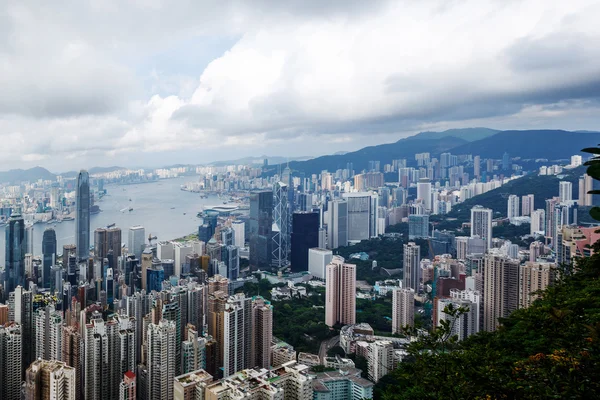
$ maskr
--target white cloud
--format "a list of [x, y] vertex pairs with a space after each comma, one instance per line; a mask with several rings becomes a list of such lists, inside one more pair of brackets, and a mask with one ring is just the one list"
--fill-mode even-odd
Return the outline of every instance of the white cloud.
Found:
[[[498, 2], [490, 0], [403, 2], [320, 1], [256, 1], [251, 8], [246, 2], [167, 2], [158, 0], [128, 2], [108, 1], [31, 6], [15, 2], [0, 16], [0, 78], [0, 139], [9, 141], [11, 150], [0, 150], [1, 166], [28, 166], [40, 161], [59, 170], [96, 164], [161, 164], [236, 157], [255, 152], [289, 155], [324, 154], [393, 139], [421, 129], [479, 125], [504, 128], [551, 127], [559, 126], [574, 129], [597, 128], [600, 67], [600, 6], [593, 1], [551, 2], [536, 0]], [[153, 56], [173, 47], [178, 49], [178, 59], [193, 57], [207, 35], [240, 38], [202, 70], [182, 73], [176, 62], [162, 65], [159, 72], [152, 64]], [[195, 37], [189, 48], [174, 45]], [[314, 146], [314, 140], [326, 146]]]

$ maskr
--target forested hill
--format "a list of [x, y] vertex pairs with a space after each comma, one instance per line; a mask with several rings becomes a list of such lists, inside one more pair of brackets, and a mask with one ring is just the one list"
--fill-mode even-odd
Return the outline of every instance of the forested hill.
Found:
[[383, 400], [470, 399], [600, 399], [600, 245], [596, 244], [594, 248], [597, 255], [581, 260], [575, 274], [570, 267], [562, 271], [562, 280], [542, 293], [542, 297], [529, 308], [519, 310], [500, 322], [504, 325], [494, 333], [478, 333], [457, 344], [442, 332], [438, 341], [423, 339], [410, 345], [407, 359], [394, 371], [377, 384], [374, 398]]
[[494, 135], [475, 141], [463, 144], [449, 150], [453, 154], [465, 154], [480, 155], [482, 159], [488, 158], [501, 159], [506, 151], [512, 157], [519, 157], [523, 159], [547, 159], [551, 160], [566, 159], [575, 154], [583, 154], [580, 149], [595, 146], [600, 142], [600, 132], [575, 132], [559, 130], [528, 130], [522, 131], [512, 130], [499, 132]]

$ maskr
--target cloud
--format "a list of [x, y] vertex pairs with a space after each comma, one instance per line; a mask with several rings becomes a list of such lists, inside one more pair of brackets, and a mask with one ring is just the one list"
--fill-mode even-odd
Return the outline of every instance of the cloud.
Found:
[[577, 0], [566, 3], [535, 0], [501, 2], [486, 0], [412, 2], [406, 1], [277, 1], [271, 0], [220, 2], [209, 0], [186, 2], [109, 0], [105, 1], [42, 3], [36, 8], [15, 2], [0, 13], [0, 138], [10, 138], [19, 151], [0, 150], [4, 163], [29, 165], [38, 161], [58, 166], [69, 156], [71, 166], [79, 162], [107, 164], [128, 160], [123, 155], [135, 154], [135, 162], [161, 164], [243, 156], [255, 151], [287, 155], [330, 153], [388, 140], [433, 127], [481, 126], [521, 128], [533, 125], [579, 129], [597, 128], [600, 78], [600, 6], [593, 1]]

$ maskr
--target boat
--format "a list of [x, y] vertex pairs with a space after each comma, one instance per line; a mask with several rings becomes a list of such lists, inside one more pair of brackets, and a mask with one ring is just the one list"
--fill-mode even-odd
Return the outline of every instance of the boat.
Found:
[[184, 212], [183, 215], [186, 215], [186, 212]]
[[174, 207], [169, 208], [172, 210], [176, 208]]
[[134, 210], [133, 209], [131, 206], [128, 211], [130, 212]]
[[129, 199], [130, 203], [132, 200], [130, 197]]
[[65, 217], [64, 216], [63, 221], [72, 221], [76, 219], [73, 217]]
[[53, 219], [49, 220], [48, 219], [47, 224], [50, 224], [48, 225], [55, 223], [55, 220]]

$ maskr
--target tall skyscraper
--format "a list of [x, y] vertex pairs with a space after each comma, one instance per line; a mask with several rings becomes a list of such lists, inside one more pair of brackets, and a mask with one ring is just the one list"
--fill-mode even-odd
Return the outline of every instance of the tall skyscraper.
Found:
[[424, 205], [426, 212], [432, 212], [432, 201], [431, 182], [429, 178], [420, 178], [417, 184], [417, 199], [422, 201]]
[[512, 166], [511, 164], [511, 160], [510, 156], [506, 151], [503, 155], [502, 162], [502, 168], [504, 171], [508, 171], [510, 170]]
[[[21, 325], [17, 323], [10, 323], [0, 326], [0, 367], [0, 399], [13, 400], [21, 400], [22, 366], [22, 350], [24, 345], [21, 330]], [[4, 368], [9, 365], [11, 368]]]
[[399, 288], [393, 290], [392, 295], [392, 334], [400, 334], [405, 326], [414, 326], [414, 302], [415, 290], [411, 288]]
[[519, 304], [521, 308], [529, 307], [539, 296], [538, 292], [543, 290], [555, 283], [557, 272], [555, 265], [550, 263], [526, 262], [525, 265], [520, 265], [520, 281]]
[[242, 292], [230, 297], [226, 303], [224, 312], [223, 361], [223, 377], [228, 377], [236, 372], [247, 368], [250, 361], [252, 332], [252, 312], [251, 299], [246, 297]]
[[484, 329], [489, 332], [496, 330], [499, 325], [498, 318], [503, 318], [508, 316], [519, 307], [519, 261], [510, 258], [497, 252], [491, 252], [485, 256], [484, 261], [483, 272], [484, 288], [483, 292], [484, 300]]
[[327, 224], [328, 248], [333, 249], [348, 245], [348, 205], [347, 201], [340, 199], [335, 199], [337, 200], [329, 201], [328, 206], [329, 220]]
[[419, 293], [420, 283], [420, 246], [412, 242], [403, 245], [404, 252], [403, 257], [403, 288], [409, 288], [414, 289], [415, 293]]
[[253, 368], [257, 367], [262, 368], [269, 368], [271, 362], [273, 319], [273, 308], [270, 302], [257, 295], [252, 302], [252, 325], [251, 352], [248, 367]]
[[317, 247], [319, 243], [319, 214], [311, 212], [295, 212], [292, 217], [291, 252], [291, 268], [292, 272], [308, 271], [308, 255], [309, 249]]
[[346, 263], [342, 257], [334, 256], [331, 263], [326, 268], [326, 288], [325, 311], [325, 323], [331, 327], [337, 324], [345, 325], [350, 324], [354, 324], [356, 320], [356, 265]]
[[265, 269], [271, 266], [273, 214], [273, 191], [263, 191], [250, 194], [250, 215], [249, 226], [250, 230], [249, 247], [249, 257], [250, 265], [256, 268]]
[[50, 288], [52, 279], [51, 274], [51, 267], [55, 265], [56, 261], [57, 245], [56, 232], [51, 228], [45, 230], [43, 234], [42, 245], [42, 287], [46, 288]]
[[227, 273], [226, 277], [230, 280], [237, 280], [239, 277], [239, 265], [240, 261], [239, 252], [239, 248], [233, 245], [229, 245], [221, 247], [221, 259], [225, 264], [227, 268]]
[[545, 232], [545, 228], [546, 218], [544, 209], [538, 209], [533, 211], [532, 211], [530, 216], [531, 220], [530, 229], [532, 235], [538, 232]]
[[420, 238], [429, 238], [429, 215], [424, 214], [422, 215], [409, 215], [409, 240]]
[[75, 236], [76, 240], [77, 256], [78, 260], [83, 260], [87, 259], [89, 255], [90, 243], [90, 192], [89, 175], [87, 171], [81, 170], [78, 175], [77, 179], [76, 194], [76, 216], [75, 221], [76, 229]]
[[559, 184], [559, 198], [561, 203], [564, 203], [572, 200], [572, 183], [568, 181], [560, 181]]
[[471, 237], [476, 235], [483, 239], [486, 243], [487, 249], [491, 249], [492, 235], [492, 210], [481, 206], [474, 206], [471, 210]]
[[525, 216], [529, 216], [534, 211], [535, 205], [534, 201], [534, 197], [533, 193], [528, 195], [522, 196], [522, 200], [521, 215]]
[[43, 359], [36, 359], [29, 367], [26, 372], [25, 391], [25, 400], [76, 400], [76, 373], [75, 368], [69, 366], [63, 362], [55, 360], [48, 361]]
[[519, 203], [519, 197], [516, 195], [509, 195], [507, 205], [507, 215], [508, 219], [518, 217], [520, 216]]
[[173, 400], [173, 385], [175, 376], [175, 368], [178, 361], [176, 355], [176, 327], [173, 321], [162, 320], [157, 324], [152, 323], [148, 325], [147, 338], [147, 352], [148, 356], [147, 367], [147, 386], [146, 391], [148, 400]]
[[476, 178], [480, 178], [481, 176], [481, 160], [479, 155], [478, 155], [473, 158], [474, 163], [474, 175]]
[[144, 226], [137, 225], [129, 228], [128, 239], [128, 250], [130, 254], [135, 254], [137, 259], [141, 259], [141, 255], [145, 246], [145, 241], [146, 239]]
[[34, 312], [33, 320], [35, 351], [35, 358], [50, 360], [61, 360], [62, 350], [61, 342], [62, 338], [62, 325], [63, 323], [62, 312], [56, 311], [53, 306], [49, 305], [38, 309]]
[[378, 194], [369, 192], [345, 193], [343, 195], [347, 202], [348, 217], [347, 221], [348, 242], [355, 243], [378, 236], [377, 226], [378, 210]]
[[22, 216], [18, 213], [13, 213], [9, 219], [5, 228], [6, 235], [5, 246], [5, 275], [4, 290], [5, 298], [8, 298], [10, 292], [14, 291], [17, 286], [25, 286], [25, 260], [26, 248], [25, 225]]
[[232, 222], [232, 228], [234, 232], [234, 245], [240, 248], [246, 247], [245, 246], [245, 222], [240, 220], [236, 220]]
[[136, 375], [131, 371], [127, 371], [124, 375], [120, 385], [119, 392], [119, 400], [137, 400], [136, 381]]
[[273, 242], [272, 253], [272, 266], [278, 270], [289, 266], [290, 244], [290, 219], [288, 203], [288, 186], [282, 182], [278, 182], [273, 185], [273, 214], [272, 237]]

